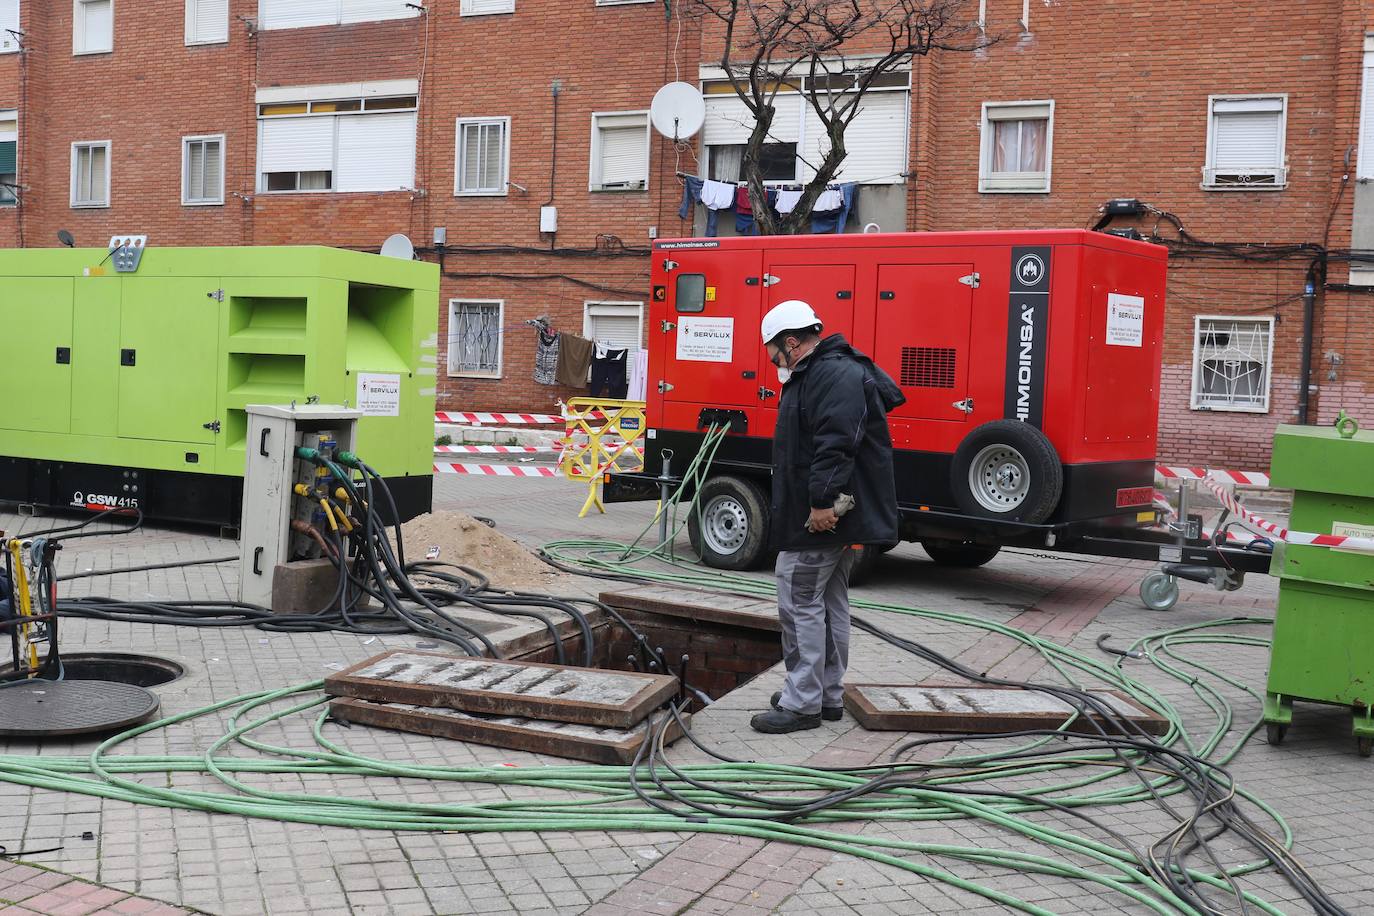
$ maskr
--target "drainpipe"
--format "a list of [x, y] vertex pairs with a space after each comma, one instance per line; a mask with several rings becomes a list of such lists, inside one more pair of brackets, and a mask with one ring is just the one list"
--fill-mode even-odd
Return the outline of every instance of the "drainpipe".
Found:
[[1310, 378], [1313, 345], [1313, 329], [1316, 292], [1316, 279], [1315, 268], [1309, 268], [1306, 280], [1303, 297], [1303, 322], [1300, 376], [1300, 396], [1297, 421], [1299, 425], [1306, 425], [1309, 421]]

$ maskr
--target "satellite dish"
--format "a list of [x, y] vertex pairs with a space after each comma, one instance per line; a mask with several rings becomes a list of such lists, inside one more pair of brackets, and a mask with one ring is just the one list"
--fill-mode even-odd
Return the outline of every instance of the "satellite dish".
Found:
[[73, 236], [67, 229], [59, 229], [57, 235], [59, 242], [65, 246], [71, 248], [76, 244]]
[[650, 110], [651, 123], [658, 132], [669, 139], [678, 140], [688, 139], [701, 130], [705, 119], [705, 101], [696, 86], [683, 82], [672, 82], [660, 88], [655, 95]]
[[380, 255], [409, 261], [414, 259], [414, 247], [411, 241], [405, 234], [397, 233], [389, 237], [382, 245]]

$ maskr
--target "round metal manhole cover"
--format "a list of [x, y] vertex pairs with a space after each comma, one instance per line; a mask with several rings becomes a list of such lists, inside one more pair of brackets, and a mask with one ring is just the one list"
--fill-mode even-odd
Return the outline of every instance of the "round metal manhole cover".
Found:
[[19, 684], [0, 690], [0, 735], [27, 737], [60, 736], [109, 731], [126, 728], [146, 721], [159, 707], [159, 698], [144, 688], [116, 682], [67, 680], [58, 682], [38, 681]]

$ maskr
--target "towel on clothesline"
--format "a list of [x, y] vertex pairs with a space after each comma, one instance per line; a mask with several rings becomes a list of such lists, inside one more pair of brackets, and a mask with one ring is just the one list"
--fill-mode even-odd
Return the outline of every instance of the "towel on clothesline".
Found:
[[592, 361], [595, 348], [591, 340], [563, 332], [560, 336], [560, 343], [556, 373], [557, 382], [562, 385], [581, 388], [587, 387], [588, 373]]
[[802, 191], [792, 190], [778, 190], [775, 206], [776, 211], [781, 215], [790, 213], [794, 210], [802, 195]]
[[812, 209], [814, 213], [825, 213], [839, 210], [843, 205], [844, 201], [842, 192], [837, 188], [827, 187], [818, 197]]
[[628, 399], [642, 401], [646, 399], [648, 370], [648, 350], [640, 348], [635, 352], [630, 372], [630, 378], [627, 395]]
[[735, 185], [713, 180], [706, 180], [703, 186], [701, 199], [704, 206], [709, 209], [720, 210], [730, 209], [735, 205], [737, 189]]
[[838, 209], [834, 209], [827, 212], [819, 212], [819, 207], [813, 214], [811, 225], [812, 234], [829, 233], [843, 233], [857, 193], [857, 185], [853, 183], [847, 183], [840, 186], [837, 191], [841, 198], [841, 204]]

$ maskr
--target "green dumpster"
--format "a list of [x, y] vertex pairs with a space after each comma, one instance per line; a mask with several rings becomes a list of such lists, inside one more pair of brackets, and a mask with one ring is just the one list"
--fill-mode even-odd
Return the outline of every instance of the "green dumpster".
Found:
[[[1264, 708], [1269, 743], [1280, 744], [1292, 719], [1293, 700], [1349, 706], [1353, 713], [1353, 731], [1360, 755], [1369, 756], [1374, 747], [1374, 562], [1374, 553], [1292, 543], [1277, 545], [1270, 573], [1280, 578], [1280, 589]], [[1303, 426], [1280, 426], [1275, 434], [1271, 479], [1273, 486], [1295, 490], [1290, 526], [1293, 531], [1374, 538], [1374, 434], [1356, 431], [1353, 422], [1341, 429]]]

